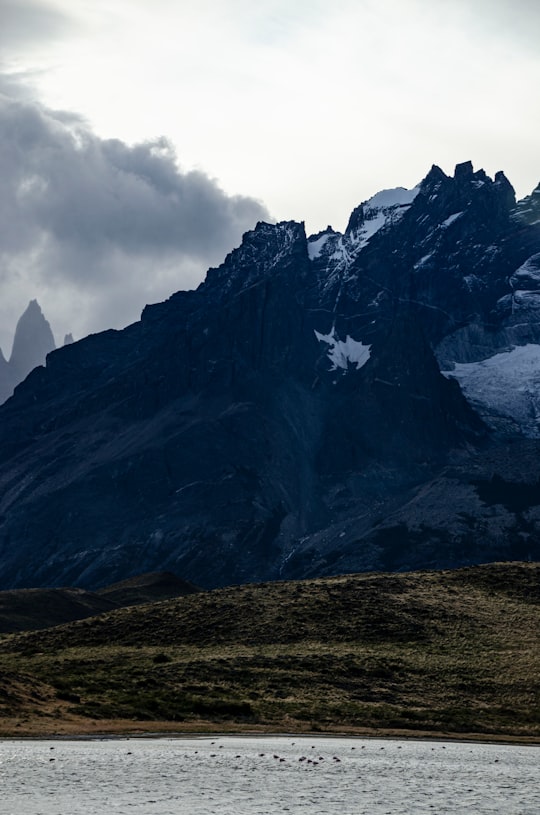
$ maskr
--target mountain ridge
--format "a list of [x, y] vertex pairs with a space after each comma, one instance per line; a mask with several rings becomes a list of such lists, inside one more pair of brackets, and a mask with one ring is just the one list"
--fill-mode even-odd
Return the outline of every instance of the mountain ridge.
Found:
[[[516, 205], [513, 189], [502, 172], [492, 179], [465, 161], [451, 178], [434, 166], [414, 191], [386, 192], [355, 209], [344, 235], [331, 230], [308, 237], [301, 222], [259, 223], [195, 291], [174, 293], [166, 302], [145, 307], [139, 324], [93, 336], [49, 354], [45, 368], [36, 368], [0, 410], [0, 455], [7, 464], [0, 478], [0, 585], [13, 588], [34, 580], [37, 584], [97, 586], [108, 578], [121, 580], [135, 571], [169, 569], [202, 586], [373, 569], [444, 568], [493, 559], [539, 557], [540, 494], [536, 495], [535, 438], [527, 435], [529, 425], [498, 414], [470, 384], [460, 388], [461, 364], [496, 358], [511, 345], [540, 344], [540, 297], [536, 299], [534, 256], [540, 253], [540, 223], [530, 222], [531, 202]], [[531, 483], [528, 506], [508, 509], [484, 486], [495, 475], [508, 484]], [[515, 477], [515, 457], [530, 464]], [[530, 287], [516, 295], [515, 279]]]

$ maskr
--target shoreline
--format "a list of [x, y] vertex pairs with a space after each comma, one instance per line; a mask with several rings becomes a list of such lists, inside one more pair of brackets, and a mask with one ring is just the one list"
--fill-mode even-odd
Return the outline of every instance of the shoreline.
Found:
[[18, 721], [9, 722], [0, 720], [0, 741], [92, 740], [115, 739], [149, 739], [170, 738], [187, 739], [227, 737], [249, 738], [288, 737], [315, 739], [330, 738], [342, 738], [364, 740], [439, 741], [462, 743], [477, 743], [507, 745], [540, 746], [540, 735], [524, 735], [473, 733], [454, 733], [446, 731], [433, 731], [344, 727], [325, 730], [304, 730], [290, 729], [276, 730], [275, 726], [265, 726], [241, 727], [213, 722], [199, 722], [179, 727], [178, 722], [155, 721], [139, 722], [128, 720], [110, 720], [98, 722], [64, 721], [53, 726], [49, 723], [38, 721], [22, 723]]

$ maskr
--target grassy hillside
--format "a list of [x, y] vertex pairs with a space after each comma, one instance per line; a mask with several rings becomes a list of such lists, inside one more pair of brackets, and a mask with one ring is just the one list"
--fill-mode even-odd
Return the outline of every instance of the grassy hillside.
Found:
[[239, 586], [116, 611], [47, 630], [9, 635], [0, 641], [0, 731], [5, 733], [128, 730], [266, 729], [296, 731], [390, 732], [467, 734], [540, 740], [540, 564], [494, 564], [455, 571], [400, 574], [363, 574], [308, 581]]
[[114, 602], [120, 606], [136, 605], [170, 599], [199, 592], [199, 588], [169, 572], [154, 572], [135, 576], [114, 584], [109, 585], [97, 590], [96, 594]]
[[196, 593], [200, 589], [165, 571], [140, 575], [92, 592], [77, 588], [37, 588], [0, 591], [0, 634], [29, 630], [42, 629], [85, 618], [126, 606], [141, 604]]
[[117, 603], [107, 598], [81, 589], [67, 588], [48, 589], [34, 588], [0, 591], [0, 634], [27, 630], [42, 629], [113, 610], [119, 607]]

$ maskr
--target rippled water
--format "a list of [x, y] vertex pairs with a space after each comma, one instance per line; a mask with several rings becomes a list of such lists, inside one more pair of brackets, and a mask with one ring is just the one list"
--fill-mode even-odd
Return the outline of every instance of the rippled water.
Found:
[[107, 813], [151, 815], [272, 815], [276, 813], [309, 813], [313, 815], [369, 815], [443, 813], [478, 815], [497, 813], [504, 815], [538, 815], [540, 811], [540, 746], [529, 747], [428, 742], [326, 738], [309, 739], [294, 737], [239, 737], [81, 740], [73, 741], [0, 741], [0, 810], [3, 815], [94, 815]]

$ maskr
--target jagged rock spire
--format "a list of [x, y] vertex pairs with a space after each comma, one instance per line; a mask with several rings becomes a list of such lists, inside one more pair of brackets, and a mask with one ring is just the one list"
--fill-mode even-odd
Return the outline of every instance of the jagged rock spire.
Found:
[[28, 306], [18, 321], [15, 333], [11, 355], [7, 362], [0, 349], [0, 404], [12, 395], [14, 387], [25, 378], [35, 367], [45, 364], [45, 360], [48, 353], [56, 348], [55, 341], [49, 323], [45, 318], [36, 299], [30, 301]]
[[25, 376], [35, 367], [44, 363], [46, 355], [56, 348], [54, 338], [49, 323], [45, 318], [36, 299], [30, 301], [27, 308], [17, 323], [11, 356], [9, 362], [15, 376], [21, 379]]

